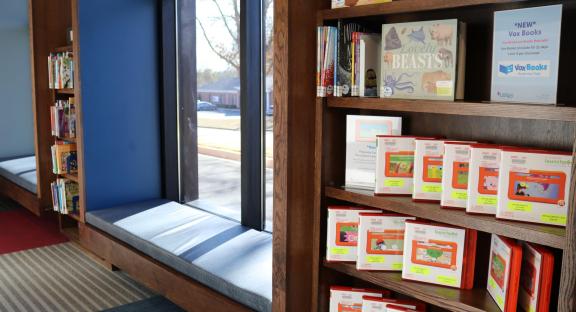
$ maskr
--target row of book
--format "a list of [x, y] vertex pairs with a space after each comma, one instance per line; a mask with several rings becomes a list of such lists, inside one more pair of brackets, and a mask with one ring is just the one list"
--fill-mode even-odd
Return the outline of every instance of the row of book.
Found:
[[355, 288], [343, 286], [330, 286], [330, 312], [352, 311], [373, 312], [394, 312], [415, 311], [422, 312], [426, 311], [426, 304], [422, 302], [415, 300], [397, 299], [391, 298], [392, 294], [389, 290], [382, 290], [359, 288]]
[[[354, 96], [409, 99], [453, 100], [464, 98], [464, 88], [466, 53], [466, 24], [454, 19], [405, 23], [383, 24], [380, 32], [372, 33], [360, 24], [340, 20], [337, 27], [323, 26], [318, 28], [317, 67], [317, 96]], [[562, 5], [540, 7], [496, 12], [494, 18], [491, 95], [491, 101], [548, 104], [556, 104], [562, 10]]]
[[57, 140], [51, 148], [53, 173], [56, 174], [70, 174], [77, 173], [78, 169], [77, 153], [76, 144], [61, 140]]
[[51, 183], [52, 199], [53, 207], [54, 211], [58, 212], [62, 214], [78, 214], [79, 210], [79, 187], [77, 183], [71, 180], [58, 178], [56, 181]]
[[61, 138], [76, 138], [76, 116], [75, 101], [73, 96], [67, 99], [69, 100], [57, 100], [54, 106], [51, 106], [50, 113], [51, 127], [51, 131], [52, 135]]
[[[369, 208], [337, 206], [330, 206], [328, 210], [327, 243], [326, 260], [333, 262], [356, 262], [357, 270], [384, 271], [401, 271], [402, 279], [464, 289], [473, 289], [477, 248], [477, 232], [473, 230], [426, 221], [403, 215], [388, 213]], [[491, 240], [490, 256], [487, 283], [487, 290], [503, 312], [515, 311], [518, 304], [526, 311], [548, 311], [550, 299], [550, 288], [553, 276], [554, 256], [550, 251], [541, 246], [524, 242], [520, 242], [493, 234]], [[353, 304], [361, 304], [363, 309], [362, 296], [357, 296]]]
[[466, 141], [459, 141], [430, 137], [401, 136], [401, 117], [347, 115], [346, 167], [346, 187], [360, 188], [373, 190], [376, 195], [411, 195], [414, 201], [439, 202], [442, 207], [462, 209], [469, 213], [494, 215], [498, 218], [559, 226], [566, 226], [572, 174], [572, 152], [541, 150]]
[[61, 89], [74, 88], [74, 63], [72, 53], [68, 52], [64, 52], [60, 53], [51, 53], [48, 57], [48, 80], [50, 89]]

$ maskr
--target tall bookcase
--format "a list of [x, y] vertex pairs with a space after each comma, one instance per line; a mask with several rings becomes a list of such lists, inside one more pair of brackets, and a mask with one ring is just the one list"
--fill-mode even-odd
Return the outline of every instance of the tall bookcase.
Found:
[[[328, 308], [329, 287], [333, 285], [376, 286], [429, 303], [438, 310], [461, 311], [500, 311], [486, 290], [486, 276], [488, 268], [489, 241], [491, 233], [547, 246], [554, 252], [556, 262], [552, 295], [551, 311], [576, 311], [574, 300], [576, 280], [576, 227], [574, 214], [576, 179], [572, 181], [568, 224], [566, 228], [500, 220], [490, 216], [471, 215], [459, 210], [442, 209], [438, 204], [412, 202], [411, 198], [390, 196], [374, 196], [373, 192], [344, 189], [346, 118], [348, 114], [403, 116], [403, 135], [444, 136], [448, 138], [487, 141], [503, 144], [574, 151], [576, 127], [576, 96], [571, 85], [571, 72], [576, 71], [576, 63], [571, 56], [576, 52], [576, 46], [569, 31], [575, 27], [576, 4], [570, 1], [454, 0], [399, 0], [388, 3], [329, 10], [329, 0], [323, 0], [318, 2], [317, 25], [335, 25], [338, 19], [358, 22], [376, 31], [380, 31], [382, 23], [391, 23], [456, 18], [468, 24], [465, 101], [402, 100], [371, 98], [328, 98], [315, 100], [314, 178], [315, 183], [313, 245], [314, 273], [312, 305], [325, 312]], [[354, 264], [325, 262], [327, 206], [333, 204], [348, 204], [373, 207], [479, 231], [479, 243], [476, 263], [475, 286], [471, 291], [401, 280], [401, 273], [357, 271]], [[493, 15], [495, 11], [551, 4], [564, 3], [558, 98], [559, 106], [489, 103], [490, 95]], [[315, 50], [310, 50], [305, 56], [313, 59]]]

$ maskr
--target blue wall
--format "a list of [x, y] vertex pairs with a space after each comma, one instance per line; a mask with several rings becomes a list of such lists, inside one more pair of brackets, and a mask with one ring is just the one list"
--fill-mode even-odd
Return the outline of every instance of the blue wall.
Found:
[[161, 196], [160, 103], [160, 85], [157, 18], [157, 0], [79, 0], [78, 9], [81, 77], [82, 83], [82, 104], [84, 135], [84, 161], [87, 210], [95, 210], [117, 205]]

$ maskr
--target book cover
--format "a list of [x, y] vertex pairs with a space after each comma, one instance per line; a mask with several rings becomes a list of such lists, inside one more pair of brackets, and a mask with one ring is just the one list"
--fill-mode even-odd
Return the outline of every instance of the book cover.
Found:
[[492, 233], [489, 266], [487, 288], [489, 293], [502, 311], [507, 312], [515, 312], [517, 304], [519, 280], [520, 278], [520, 269], [522, 257], [522, 248], [516, 242], [510, 239], [493, 234]]
[[426, 304], [415, 300], [410, 300], [396, 299], [375, 297], [367, 296], [363, 296], [362, 308], [362, 312], [385, 312], [389, 306], [403, 307], [404, 308], [410, 309], [410, 311], [426, 311]]
[[494, 21], [492, 69], [491, 100], [499, 102], [514, 102], [548, 104], [556, 104], [558, 76], [562, 13], [562, 5], [547, 6], [530, 8], [495, 12]]
[[468, 197], [466, 211], [470, 213], [490, 214], [495, 215], [496, 213], [498, 197], [498, 187], [499, 171], [501, 150], [498, 146], [482, 144], [472, 144], [470, 152], [469, 177], [468, 188]]
[[519, 306], [525, 311], [530, 312], [536, 311], [541, 312], [549, 312], [554, 264], [554, 256], [549, 250], [541, 246], [523, 242], [522, 264], [518, 302]]
[[361, 34], [359, 39], [358, 72], [358, 88], [360, 97], [378, 97], [378, 88], [380, 81], [380, 64], [381, 36], [377, 34]]
[[444, 140], [438, 139], [421, 139], [419, 138], [415, 140], [415, 154], [414, 161], [413, 188], [412, 198], [415, 200], [440, 201], [442, 192], [442, 179], [444, 148]]
[[365, 189], [373, 191], [375, 186], [376, 150], [376, 135], [401, 135], [402, 121], [401, 117], [369, 116], [351, 115], [347, 115], [346, 152], [345, 186], [348, 187]]
[[377, 140], [376, 182], [375, 194], [388, 194], [411, 195], [413, 191], [414, 155], [415, 147], [415, 141], [416, 137], [404, 136], [392, 136], [378, 135]]
[[470, 146], [471, 142], [445, 142], [444, 147], [444, 152], [442, 178], [442, 187], [441, 200], [440, 204], [444, 207], [459, 208], [465, 209], [467, 204], [468, 194], [469, 165], [470, 157]]
[[465, 54], [465, 25], [455, 19], [445, 20], [428, 21], [382, 25], [380, 97], [385, 98], [416, 99], [450, 100], [463, 98]]
[[337, 49], [336, 61], [335, 63], [337, 68], [335, 76], [335, 96], [343, 97], [352, 96], [352, 79], [351, 81], [352, 73], [352, 32], [364, 32], [365, 28], [356, 23], [345, 22], [339, 19], [338, 24], [338, 38], [336, 47]]
[[390, 292], [385, 290], [380, 290], [357, 288], [337, 286], [330, 286], [330, 297], [329, 312], [357, 312], [362, 310], [363, 296], [377, 297], [390, 297]]
[[79, 185], [75, 182], [66, 180], [64, 186], [65, 208], [66, 206], [65, 213], [74, 213], [78, 211], [79, 207]]
[[332, 0], [331, 4], [331, 8], [333, 9], [337, 8], [350, 7], [366, 5], [383, 3], [392, 2], [392, 0]]
[[330, 206], [328, 209], [326, 256], [327, 261], [347, 261], [351, 262], [356, 261], [357, 257], [358, 235], [359, 215], [364, 212], [373, 213], [379, 212], [378, 210], [366, 208], [339, 206]]

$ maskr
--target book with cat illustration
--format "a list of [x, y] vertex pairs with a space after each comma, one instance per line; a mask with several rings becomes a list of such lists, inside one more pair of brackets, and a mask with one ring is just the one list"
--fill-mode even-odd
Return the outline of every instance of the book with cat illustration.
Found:
[[464, 95], [465, 50], [466, 30], [465, 24], [455, 19], [391, 24], [382, 24], [380, 97], [385, 98], [446, 100], [462, 99]]

